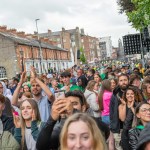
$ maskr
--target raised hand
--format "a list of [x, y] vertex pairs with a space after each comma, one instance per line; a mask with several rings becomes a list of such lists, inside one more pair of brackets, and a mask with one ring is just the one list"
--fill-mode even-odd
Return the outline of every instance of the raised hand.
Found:
[[19, 116], [14, 113], [13, 112], [13, 116], [15, 127], [17, 128], [21, 128], [21, 121]]
[[126, 101], [125, 103], [124, 99], [120, 98], [121, 104], [126, 105]]

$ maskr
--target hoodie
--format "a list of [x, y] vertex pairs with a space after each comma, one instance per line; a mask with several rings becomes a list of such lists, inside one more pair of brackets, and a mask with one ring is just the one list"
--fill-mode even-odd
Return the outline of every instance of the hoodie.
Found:
[[95, 92], [91, 91], [90, 91], [86, 89], [84, 93], [85, 99], [86, 97], [86, 101], [93, 112], [94, 117], [97, 117], [95, 118], [100, 117], [100, 113], [99, 106], [97, 102], [97, 98], [98, 98]]

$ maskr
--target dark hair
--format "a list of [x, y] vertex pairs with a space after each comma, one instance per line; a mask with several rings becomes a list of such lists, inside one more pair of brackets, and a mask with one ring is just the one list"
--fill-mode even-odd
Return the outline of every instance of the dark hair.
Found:
[[127, 77], [127, 78], [129, 82], [129, 76], [126, 74], [122, 73], [118, 76], [118, 80], [119, 82], [119, 78], [123, 76]]
[[71, 73], [67, 71], [62, 73], [61, 72], [61, 77], [71, 77]]
[[112, 92], [111, 91], [111, 83], [109, 79], [106, 79], [102, 81], [100, 93], [99, 92], [98, 98], [100, 110], [103, 110], [103, 94], [105, 90]]
[[4, 97], [1, 93], [0, 96], [0, 101], [1, 103], [5, 103], [6, 99], [5, 100], [5, 95]]
[[146, 104], [150, 105], [148, 102], [142, 101], [144, 102], [140, 102], [136, 107], [135, 110], [135, 122], [134, 120], [135, 124], [134, 122], [135, 126], [136, 126], [140, 124], [142, 124], [140, 118], [137, 117], [136, 114], [140, 112], [139, 111], [142, 105]]
[[129, 80], [130, 80], [129, 83], [130, 84], [132, 85], [134, 80], [137, 79], [137, 80], [141, 80], [140, 76], [136, 74], [131, 74]]
[[128, 90], [132, 90], [134, 94], [135, 98], [135, 101], [138, 102], [142, 102], [143, 100], [143, 98], [140, 92], [137, 87], [131, 86], [129, 86], [123, 94], [123, 98], [125, 101], [126, 102], [127, 102], [126, 95], [126, 94]]
[[95, 74], [95, 70], [93, 69], [89, 69], [88, 71], [92, 74], [94, 75]]
[[65, 92], [65, 97], [71, 97], [69, 96], [78, 97], [79, 98], [81, 106], [86, 105], [87, 105], [86, 100], [83, 93], [82, 92], [78, 90], [73, 90], [75, 91], [70, 91], [66, 93]]

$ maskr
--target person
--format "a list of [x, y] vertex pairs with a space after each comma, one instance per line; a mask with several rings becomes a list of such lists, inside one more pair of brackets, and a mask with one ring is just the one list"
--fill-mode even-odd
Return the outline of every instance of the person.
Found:
[[111, 83], [111, 89], [112, 91], [116, 88], [118, 83], [116, 78], [111, 78], [109, 79]]
[[[33, 98], [37, 101], [39, 110], [40, 112], [41, 120], [44, 122], [46, 122], [50, 114], [51, 103], [53, 102], [54, 98], [52, 93], [48, 87], [42, 82], [40, 78], [38, 78], [36, 72], [35, 73], [35, 68], [31, 66], [31, 76], [30, 80], [31, 84], [31, 92], [33, 96]], [[14, 95], [13, 96], [12, 105], [18, 106], [18, 95], [16, 94]], [[18, 91], [21, 86], [24, 80], [26, 73], [25, 71], [24, 73], [22, 73], [21, 79], [19, 84], [17, 88]], [[46, 95], [44, 97], [42, 94], [42, 89], [43, 89]]]
[[98, 74], [94, 74], [94, 80], [98, 83], [99, 87], [99, 92], [100, 90], [102, 80], [100, 75]]
[[129, 129], [131, 129], [132, 128], [133, 118], [135, 110], [136, 105], [143, 100], [142, 97], [138, 91], [137, 93], [133, 87], [128, 87], [126, 91], [124, 92], [123, 96], [124, 97], [120, 99], [121, 103], [118, 107], [119, 114], [119, 118], [122, 122], [123, 124], [123, 128], [121, 136], [122, 146], [123, 150], [128, 150], [129, 148], [129, 138], [128, 133]]
[[140, 135], [141, 132], [150, 121], [150, 104], [146, 102], [143, 102], [139, 103], [135, 109], [135, 121], [134, 126], [135, 126], [134, 128], [129, 130], [129, 141], [130, 149], [132, 150], [136, 150], [136, 147], [138, 143], [138, 139]]
[[58, 85], [57, 79], [53, 78], [51, 80], [51, 85], [50, 90], [53, 94], [54, 96], [54, 92], [57, 90], [59, 90]]
[[100, 111], [98, 101], [98, 85], [96, 81], [92, 80], [90, 81], [89, 81], [85, 91], [84, 94], [84, 95], [89, 106], [92, 110], [93, 112], [93, 116], [97, 118], [100, 118]]
[[88, 82], [92, 80], [94, 80], [94, 78], [95, 70], [93, 69], [88, 69], [87, 76]]
[[129, 84], [137, 87], [140, 89], [141, 83], [141, 77], [137, 74], [131, 74], [129, 78], [130, 81]]
[[118, 150], [122, 150], [120, 143], [121, 139], [121, 134], [120, 132], [122, 127], [121, 126], [121, 122], [119, 118], [118, 105], [119, 107], [120, 102], [120, 98], [122, 98], [123, 94], [127, 88], [129, 84], [129, 78], [127, 74], [120, 74], [118, 77], [118, 86], [114, 89], [113, 94], [111, 98], [110, 105], [110, 129], [114, 136], [115, 142], [115, 148]]
[[150, 132], [149, 134], [150, 128], [150, 122], [145, 128], [144, 130], [143, 128], [143, 132], [142, 130], [138, 139], [138, 144], [137, 142], [136, 150], [149, 150], [150, 148]]
[[18, 143], [20, 143], [22, 149], [25, 149], [36, 150], [36, 142], [39, 132], [43, 126], [44, 124], [45, 123], [41, 123], [40, 112], [39, 114], [38, 106], [35, 100], [31, 99], [27, 99], [23, 101], [22, 102], [20, 106], [21, 113], [20, 113], [20, 117], [19, 117], [19, 115], [14, 114], [14, 122], [16, 129], [15, 127], [15, 132], [14, 134], [16, 140], [17, 138]]
[[99, 95], [99, 102], [101, 113], [101, 117], [103, 122], [105, 122], [109, 127], [110, 122], [110, 118], [109, 115], [110, 111], [109, 110], [110, 100], [112, 95], [111, 84], [110, 80], [106, 79], [102, 81], [101, 89]]
[[26, 84], [24, 84], [23, 87], [23, 92], [30, 92], [30, 89], [28, 85]]
[[[87, 106], [85, 98], [82, 92], [78, 90], [74, 90], [76, 91], [70, 91], [66, 93], [65, 94], [65, 98], [57, 100], [55, 100], [52, 106], [51, 113], [51, 114], [48, 120], [43, 128], [40, 133], [37, 142], [37, 149], [39, 150], [43, 150], [43, 149], [47, 150], [52, 149], [58, 149], [60, 145], [59, 136], [60, 138], [60, 133], [66, 119], [61, 117], [61, 120], [60, 117], [62, 114], [60, 113], [64, 111], [65, 108], [67, 115], [69, 111], [69, 116], [75, 113], [80, 112], [87, 113]], [[103, 134], [106, 140], [108, 139], [110, 132], [108, 127], [102, 122], [101, 121], [94, 118], [99, 128]], [[63, 106], [65, 107], [62, 107]], [[51, 133], [53, 134], [50, 134]]]
[[[102, 135], [97, 126], [95, 122], [92, 118], [87, 115], [83, 113], [76, 113], [68, 118], [65, 123], [62, 129], [60, 139], [60, 149], [65, 150], [83, 149], [90, 150], [106, 150], [107, 148], [104, 140]], [[77, 127], [78, 125], [78, 129]]]
[[11, 87], [9, 87], [12, 94], [12, 96], [19, 82], [19, 79], [15, 77], [14, 77], [12, 81], [12, 83]]
[[76, 85], [72, 85], [70, 81], [71, 75], [71, 73], [67, 71], [66, 72], [62, 72], [61, 75], [61, 77], [63, 81], [64, 85], [61, 89], [61, 90], [65, 90], [67, 92], [71, 90], [71, 91], [76, 90], [81, 90], [82, 91], [81, 87], [80, 87]]
[[146, 102], [150, 103], [150, 80], [149, 79], [145, 81], [145, 78], [142, 85], [143, 94], [145, 101], [148, 101]]
[[6, 97], [11, 101], [12, 99], [12, 95], [10, 89], [7, 88], [4, 82], [0, 82], [0, 94], [2, 94]]
[[0, 95], [0, 149], [2, 150], [6, 149], [10, 149], [19, 150], [20, 148], [20, 146], [16, 139], [15, 140], [14, 133], [14, 126], [15, 128], [13, 121], [13, 117], [8, 116], [5, 114], [3, 112], [5, 108], [5, 102], [6, 98], [1, 94]]
[[83, 69], [78, 69], [77, 72], [77, 82], [80, 78], [81, 79], [81, 81], [82, 79], [84, 90], [87, 85], [88, 81], [84, 74], [84, 73]]

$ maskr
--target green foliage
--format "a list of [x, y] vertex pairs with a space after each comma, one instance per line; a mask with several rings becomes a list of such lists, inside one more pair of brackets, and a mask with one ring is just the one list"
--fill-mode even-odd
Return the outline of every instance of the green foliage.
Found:
[[85, 52], [84, 54], [84, 50], [81, 46], [80, 51], [80, 60], [83, 64], [86, 63]]
[[[124, 12], [127, 15], [128, 19], [128, 20], [136, 30], [142, 31], [144, 27], [148, 27], [146, 26], [150, 25], [150, 0], [123, 0], [119, 0], [120, 3], [118, 3], [121, 8], [120, 11]], [[132, 4], [132, 9], [128, 9], [130, 4]], [[126, 2], [128, 1], [128, 3]], [[128, 5], [128, 8], [127, 6]]]

